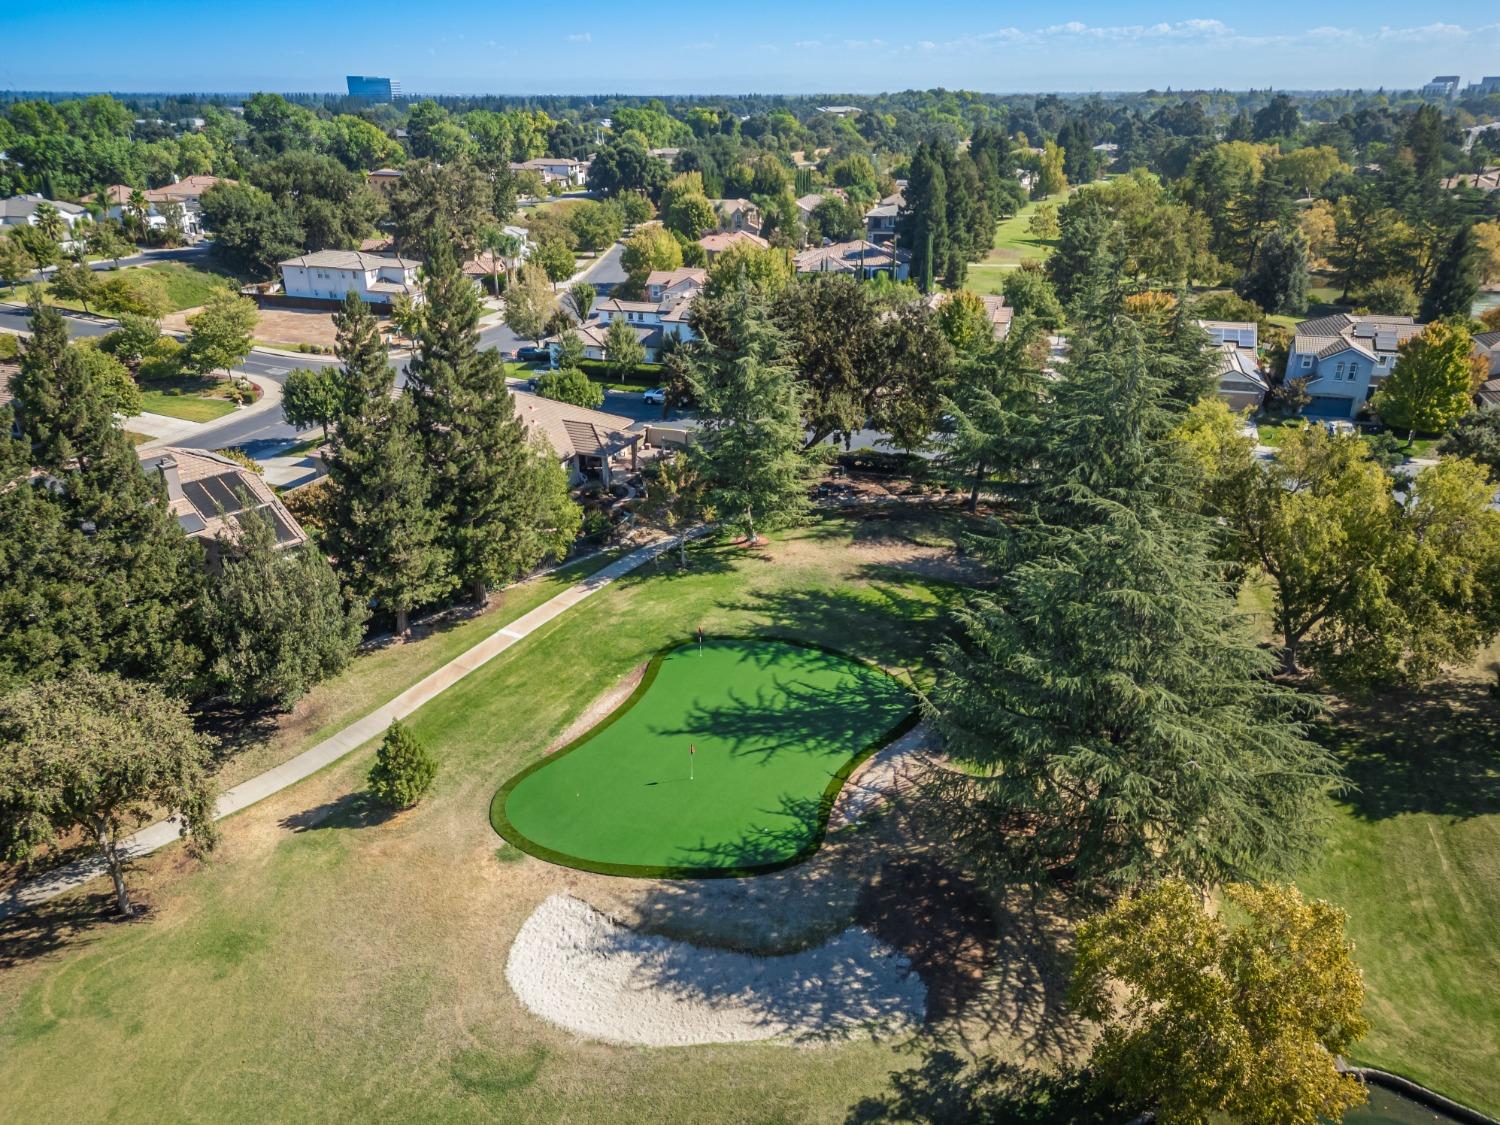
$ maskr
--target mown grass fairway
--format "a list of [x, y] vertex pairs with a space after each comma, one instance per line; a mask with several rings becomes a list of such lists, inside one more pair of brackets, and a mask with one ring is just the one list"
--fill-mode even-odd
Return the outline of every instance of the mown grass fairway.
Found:
[[505, 784], [492, 806], [492, 823], [505, 838], [540, 858], [607, 874], [686, 876], [740, 874], [782, 866], [810, 854], [820, 842], [829, 808], [849, 769], [912, 714], [914, 698], [886, 673], [829, 651], [777, 641], [711, 638], [700, 646], [690, 642], [653, 659], [639, 690], [621, 708], [577, 742]]

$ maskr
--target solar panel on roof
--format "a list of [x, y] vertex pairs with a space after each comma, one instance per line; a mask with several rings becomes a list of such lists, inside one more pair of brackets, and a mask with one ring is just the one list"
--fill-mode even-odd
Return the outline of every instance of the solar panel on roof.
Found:
[[206, 517], [215, 516], [221, 507], [225, 514], [233, 514], [244, 508], [237, 493], [238, 478], [236, 474], [228, 473], [183, 483], [183, 491], [198, 512]]
[[200, 533], [206, 529], [206, 522], [197, 513], [184, 513], [177, 517], [179, 525], [185, 534], [190, 536]]
[[268, 515], [272, 522], [278, 544], [284, 544], [296, 541], [299, 537], [296, 531], [281, 512], [274, 507], [268, 506], [260, 510], [262, 515]]
[[1356, 338], [1369, 338], [1376, 335], [1376, 326], [1372, 324], [1363, 323], [1355, 326], [1353, 334]]
[[1393, 332], [1379, 333], [1376, 338], [1376, 349], [1380, 351], [1395, 351], [1397, 347], [1397, 335]]

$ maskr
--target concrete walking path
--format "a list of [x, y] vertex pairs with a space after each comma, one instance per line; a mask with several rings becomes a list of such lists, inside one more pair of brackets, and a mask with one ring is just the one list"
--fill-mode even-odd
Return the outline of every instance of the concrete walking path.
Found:
[[[557, 617], [621, 577], [677, 545], [676, 537], [658, 541], [625, 555], [494, 632], [381, 707], [299, 755], [220, 794], [215, 805], [214, 819], [221, 819], [261, 801], [328, 766], [384, 732], [392, 721], [408, 716], [442, 692]], [[0, 896], [0, 919], [60, 896], [106, 874], [103, 862], [95, 858], [72, 863], [16, 886]], [[146, 855], [180, 839], [180, 825], [175, 818], [154, 823], [127, 838], [121, 850], [130, 858]]]

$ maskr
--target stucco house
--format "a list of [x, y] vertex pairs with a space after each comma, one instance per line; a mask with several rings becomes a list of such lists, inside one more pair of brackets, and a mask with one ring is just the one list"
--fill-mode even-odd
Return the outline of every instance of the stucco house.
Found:
[[1258, 326], [1252, 322], [1206, 321], [1201, 320], [1197, 324], [1204, 329], [1217, 349], [1216, 360], [1219, 397], [1235, 412], [1260, 410], [1270, 387], [1269, 378], [1260, 361], [1258, 349]]
[[753, 234], [759, 234], [761, 227], [761, 214], [758, 207], [748, 199], [733, 198], [731, 199], [714, 199], [709, 201], [718, 217], [720, 229], [724, 231], [747, 231]]
[[418, 261], [395, 256], [344, 250], [325, 250], [292, 258], [279, 263], [284, 295], [288, 298], [307, 301], [340, 302], [351, 290], [369, 304], [388, 306], [397, 294], [403, 293], [420, 300], [420, 291], [417, 281]]
[[142, 459], [143, 471], [160, 475], [166, 488], [169, 507], [185, 535], [204, 544], [210, 569], [218, 569], [222, 540], [234, 540], [241, 514], [253, 510], [270, 522], [280, 550], [306, 543], [308, 535], [260, 475], [219, 454], [201, 450], [165, 446]]
[[769, 247], [770, 243], [765, 239], [746, 230], [708, 233], [698, 240], [710, 261], [729, 247], [738, 243], [745, 243], [763, 249]]
[[608, 298], [598, 301], [592, 308], [589, 319], [575, 330], [584, 343], [584, 358], [598, 360], [606, 358], [607, 334], [615, 320], [623, 321], [630, 327], [645, 350], [646, 362], [653, 363], [659, 360], [661, 349], [672, 336], [684, 343], [697, 337], [688, 319], [693, 301], [706, 282], [707, 270], [685, 267], [668, 271], [653, 271], [646, 280], [647, 300]]
[[509, 166], [512, 171], [533, 171], [541, 175], [544, 183], [557, 183], [566, 187], [582, 185], [585, 178], [585, 166], [583, 162], [569, 158], [540, 157], [519, 162], [512, 162]]
[[1332, 419], [1355, 419], [1381, 383], [1396, 367], [1399, 344], [1421, 333], [1424, 326], [1410, 317], [1342, 313], [1298, 323], [1290, 346], [1285, 378], [1307, 380], [1306, 389], [1313, 399], [1302, 413], [1310, 417]]
[[[235, 180], [209, 175], [192, 175], [162, 187], [141, 190], [146, 204], [146, 225], [154, 230], [161, 230], [168, 224], [163, 209], [167, 204], [176, 204], [182, 208], [182, 231], [189, 239], [201, 237], [204, 229], [201, 212], [201, 197], [209, 188], [222, 184], [235, 184]], [[135, 190], [128, 185], [116, 184], [105, 189], [103, 199], [109, 217], [118, 221], [123, 220], [129, 208], [130, 200]]]
[[637, 471], [639, 466], [639, 447], [644, 434], [631, 428], [635, 425], [629, 418], [553, 400], [525, 392], [512, 390], [512, 395], [518, 416], [531, 434], [545, 441], [557, 455], [574, 486], [594, 480], [608, 488], [616, 476]]
[[62, 244], [65, 251], [73, 249], [73, 233], [92, 219], [85, 207], [70, 202], [49, 200], [38, 192], [9, 197], [0, 201], [0, 228], [8, 228], [26, 225], [35, 226], [38, 222], [38, 211], [44, 205], [48, 205], [55, 210], [66, 229]]
[[869, 279], [880, 273], [892, 274], [897, 281], [907, 280], [910, 270], [910, 254], [905, 250], [864, 240], [858, 240], [805, 249], [793, 258], [797, 274], [834, 273], [852, 274], [863, 279]]

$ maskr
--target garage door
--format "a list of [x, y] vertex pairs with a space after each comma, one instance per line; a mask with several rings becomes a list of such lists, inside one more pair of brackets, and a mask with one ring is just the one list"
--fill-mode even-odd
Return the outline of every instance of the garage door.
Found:
[[1310, 403], [1303, 411], [1304, 416], [1318, 418], [1328, 418], [1347, 419], [1352, 417], [1355, 401], [1352, 397], [1313, 395]]

